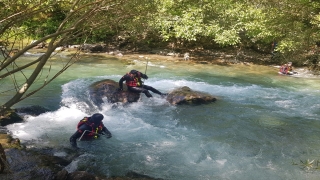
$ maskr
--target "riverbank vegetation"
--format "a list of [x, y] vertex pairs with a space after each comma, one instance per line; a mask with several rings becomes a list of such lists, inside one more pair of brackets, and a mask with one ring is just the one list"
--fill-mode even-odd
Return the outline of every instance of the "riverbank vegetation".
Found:
[[[193, 55], [211, 55], [216, 50], [228, 49], [233, 51], [236, 56], [245, 56], [247, 49], [269, 57], [262, 62], [268, 64], [280, 64], [292, 61], [296, 66], [307, 65], [314, 71], [319, 70], [320, 20], [320, 2], [313, 0], [285, 0], [281, 1], [267, 0], [242, 0], [238, 1], [228, 0], [204, 0], [200, 1], [190, 0], [106, 0], [35, 0], [19, 0], [15, 1], [3, 0], [0, 4], [0, 32], [1, 38], [0, 43], [2, 55], [0, 66], [0, 80], [10, 77], [13, 81], [12, 85], [15, 92], [13, 98], [1, 105], [1, 111], [9, 108], [20, 101], [34, 94], [48, 84], [79, 59], [78, 53], [74, 54], [61, 70], [50, 78], [44, 78], [41, 86], [29, 89], [32, 84], [39, 76], [57, 48], [74, 44], [82, 44], [89, 43], [102, 44], [120, 50], [128, 50], [136, 52], [149, 52], [153, 49], [162, 49], [166, 48], [175, 53], [182, 53], [187, 52]], [[16, 64], [17, 58], [33, 48], [46, 46], [46, 52], [33, 62], [20, 66]], [[28, 76], [23, 73], [24, 69], [36, 64], [35, 71]], [[24, 77], [21, 81], [16, 80], [18, 75]]]

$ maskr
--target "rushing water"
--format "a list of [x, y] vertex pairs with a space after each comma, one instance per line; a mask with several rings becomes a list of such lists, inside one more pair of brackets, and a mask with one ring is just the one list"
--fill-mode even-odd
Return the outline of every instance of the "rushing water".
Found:
[[[148, 99], [143, 94], [140, 101], [127, 106], [114, 106], [108, 103], [103, 104], [101, 109], [93, 105], [88, 94], [88, 86], [97, 81], [105, 79], [111, 79], [118, 81], [124, 74], [132, 69], [136, 69], [145, 72], [146, 66], [146, 59], [137, 56], [123, 57], [119, 59], [94, 56], [85, 58], [74, 65], [42, 91], [16, 106], [40, 105], [54, 110], [35, 117], [27, 116], [24, 123], [9, 125], [8, 129], [23, 142], [33, 141], [36, 146], [54, 146], [69, 147], [69, 138], [75, 131], [76, 125], [82, 117], [98, 112], [102, 113], [105, 117], [104, 122], [113, 135], [111, 139], [102, 138], [91, 142], [78, 142], [79, 146], [84, 153], [70, 164], [66, 169], [71, 172], [77, 169], [93, 172], [99, 175], [112, 176], [121, 176], [129, 171], [133, 171], [157, 178], [180, 180], [257, 179], [320, 179], [320, 171], [312, 169], [306, 170], [300, 161], [313, 160], [320, 160], [320, 90], [320, 80], [307, 74], [301, 70], [299, 75], [294, 77], [278, 75], [275, 67], [237, 65], [227, 66], [168, 61], [158, 61], [152, 58], [148, 63], [147, 73], [150, 78], [144, 82], [164, 92], [168, 92], [178, 87], [187, 86], [196, 91], [202, 91], [216, 96], [218, 100], [214, 103], [203, 105], [187, 105], [175, 106], [168, 104], [166, 100], [155, 94], [153, 98]], [[53, 63], [53, 71], [62, 65], [58, 61]], [[9, 99], [9, 95], [2, 93], [1, 100]], [[130, 66], [126, 61], [133, 61]], [[25, 61], [32, 59], [26, 56]]]

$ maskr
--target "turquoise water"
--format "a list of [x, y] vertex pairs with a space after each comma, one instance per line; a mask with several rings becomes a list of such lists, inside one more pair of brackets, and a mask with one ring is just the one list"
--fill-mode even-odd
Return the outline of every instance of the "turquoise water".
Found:
[[[149, 57], [147, 73], [150, 78], [144, 82], [164, 92], [168, 92], [178, 87], [187, 86], [194, 90], [206, 92], [218, 98], [215, 103], [203, 105], [191, 105], [173, 106], [157, 95], [150, 99], [143, 95], [140, 101], [124, 107], [105, 103], [100, 109], [93, 104], [88, 94], [88, 86], [97, 81], [105, 79], [111, 79], [118, 81], [124, 74], [132, 69], [136, 69], [145, 72], [147, 59], [133, 55], [119, 58], [100, 56], [88, 56], [75, 64], [47, 87], [35, 95], [14, 107], [18, 107], [38, 104], [54, 111], [34, 117], [25, 117], [25, 122], [8, 126], [15, 136], [26, 142], [32, 141], [37, 146], [69, 147], [68, 139], [75, 131], [76, 125], [81, 118], [97, 112], [104, 114], [104, 122], [113, 135], [111, 139], [102, 138], [92, 142], [77, 142], [84, 154], [72, 162], [66, 169], [70, 172], [79, 169], [106, 176], [120, 176], [129, 171], [133, 171], [153, 177], [167, 179], [196, 180], [237, 179], [241, 180], [254, 179], [320, 179], [320, 171], [312, 168], [308, 170], [304, 169], [300, 161], [313, 160], [320, 160], [320, 123], [319, 119], [320, 111], [320, 79], [309, 74], [300, 68], [298, 76], [293, 77], [278, 75], [276, 67], [236, 65], [225, 66], [202, 64], [195, 64], [183, 61], [177, 62], [169, 58], [165, 61], [157, 61], [155, 57]], [[52, 72], [57, 71], [65, 62], [66, 56], [62, 55], [52, 62]], [[1, 90], [9, 87], [9, 80], [2, 80]], [[10, 98], [10, 92], [1, 94], [1, 101]], [[35, 57], [24, 57], [23, 61], [30, 60]]]

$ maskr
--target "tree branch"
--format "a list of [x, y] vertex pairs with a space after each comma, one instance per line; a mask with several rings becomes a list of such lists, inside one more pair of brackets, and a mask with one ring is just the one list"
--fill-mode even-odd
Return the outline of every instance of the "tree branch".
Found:
[[7, 73], [0, 75], [0, 80], [8, 76], [24, 69], [40, 61], [41, 59], [41, 57], [38, 58], [38, 59], [34, 61], [23, 66], [21, 66], [18, 68], [11, 71], [8, 71]]

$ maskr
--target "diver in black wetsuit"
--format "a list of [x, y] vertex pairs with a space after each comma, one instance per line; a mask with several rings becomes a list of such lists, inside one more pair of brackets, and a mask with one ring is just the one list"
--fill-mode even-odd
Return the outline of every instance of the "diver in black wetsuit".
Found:
[[104, 117], [102, 114], [98, 113], [94, 114], [90, 117], [85, 117], [81, 120], [80, 121], [77, 126], [77, 130], [70, 138], [70, 143], [73, 148], [78, 149], [77, 145], [76, 140], [81, 137], [81, 139], [88, 140], [95, 139], [99, 137], [101, 135], [106, 135], [107, 138], [111, 138], [113, 136], [112, 135], [108, 129], [106, 128], [102, 122], [102, 121]]
[[146, 85], [144, 85], [141, 79], [141, 78], [146, 79], [148, 79], [148, 76], [136, 70], [131, 70], [130, 72], [125, 74], [119, 81], [119, 90], [123, 90], [123, 83], [125, 80], [129, 91], [139, 93], [144, 93], [148, 98], [152, 96], [149, 91], [149, 90], [153, 92], [162, 96], [166, 96], [168, 94], [162, 93], [153, 87]]

